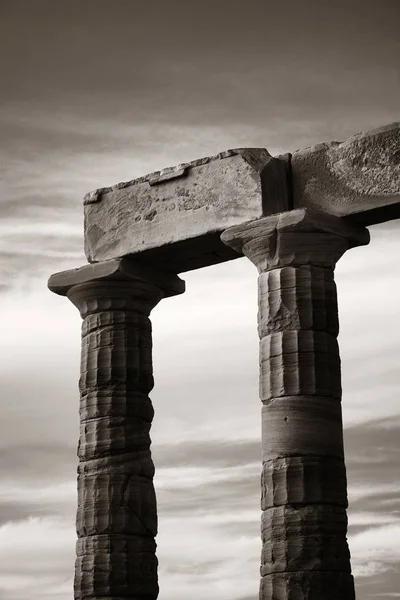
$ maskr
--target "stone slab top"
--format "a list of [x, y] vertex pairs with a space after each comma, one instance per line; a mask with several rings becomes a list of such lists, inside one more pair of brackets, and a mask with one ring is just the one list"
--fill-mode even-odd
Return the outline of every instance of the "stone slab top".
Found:
[[238, 148], [234, 149], [229, 149], [212, 156], [204, 157], [187, 162], [150, 173], [125, 182], [121, 182], [107, 187], [103, 187], [87, 193], [84, 197], [84, 205], [91, 204], [100, 201], [103, 194], [130, 187], [142, 183], [148, 182], [150, 186], [153, 186], [169, 180], [181, 177], [186, 174], [189, 169], [205, 165], [211, 162], [240, 155], [250, 164], [254, 165], [256, 169], [263, 166], [264, 158], [270, 158], [269, 153], [263, 148]]

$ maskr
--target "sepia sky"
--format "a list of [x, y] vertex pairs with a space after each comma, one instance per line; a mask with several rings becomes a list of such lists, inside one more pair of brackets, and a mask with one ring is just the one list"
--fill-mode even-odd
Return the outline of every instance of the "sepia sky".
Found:
[[[67, 300], [48, 293], [45, 282], [52, 272], [84, 265], [82, 196], [90, 190], [233, 147], [264, 146], [274, 155], [318, 142], [344, 139], [354, 133], [399, 120], [400, 80], [399, 4], [398, 0], [324, 2], [313, 0], [260, 1], [213, 0], [0, 0], [0, 187], [0, 383], [0, 600], [71, 600], [74, 563], [80, 326], [78, 311]], [[258, 594], [260, 549], [259, 530], [260, 418], [256, 318], [256, 270], [245, 258], [183, 275], [188, 291], [182, 296], [165, 300], [153, 311], [155, 388], [152, 394], [156, 412], [152, 433], [159, 509], [160, 600], [254, 600]], [[336, 269], [340, 305], [344, 424], [349, 486], [349, 540], [359, 600], [400, 598], [400, 449], [399, 222], [371, 227], [371, 245], [347, 252]]]

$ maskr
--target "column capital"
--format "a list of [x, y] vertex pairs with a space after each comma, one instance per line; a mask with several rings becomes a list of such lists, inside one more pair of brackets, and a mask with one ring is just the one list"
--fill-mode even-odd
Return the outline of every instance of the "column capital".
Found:
[[110, 300], [115, 299], [115, 309], [129, 308], [125, 304], [121, 305], [121, 300], [136, 300], [145, 299], [150, 301], [143, 303], [148, 306], [148, 312], [163, 298], [181, 294], [185, 291], [185, 282], [179, 278], [176, 274], [145, 265], [124, 257], [85, 265], [81, 267], [52, 274], [48, 281], [48, 288], [55, 293], [69, 298], [78, 307], [83, 317], [88, 311], [87, 301], [101, 298]]
[[302, 208], [255, 220], [227, 229], [221, 236], [221, 240], [227, 245], [248, 257], [255, 265], [260, 273], [280, 267], [309, 265], [333, 269], [336, 263], [346, 250], [356, 246], [368, 244], [370, 239], [369, 232], [366, 228], [354, 226], [348, 223], [344, 219], [312, 209]]

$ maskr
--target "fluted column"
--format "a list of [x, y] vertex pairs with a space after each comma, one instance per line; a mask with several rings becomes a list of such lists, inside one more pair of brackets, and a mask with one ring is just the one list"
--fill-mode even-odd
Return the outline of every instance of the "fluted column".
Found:
[[299, 209], [233, 227], [223, 233], [222, 240], [231, 247], [247, 256], [258, 268], [260, 360], [260, 396], [262, 403], [262, 475], [261, 479], [262, 541], [260, 600], [354, 600], [354, 589], [347, 538], [347, 490], [343, 446], [340, 360], [337, 339], [339, 328], [334, 270], [337, 260], [351, 247], [369, 243], [369, 232], [365, 229], [352, 227], [340, 219], [315, 211]]
[[48, 282], [52, 291], [67, 296], [78, 308], [83, 319], [80, 389], [80, 432], [79, 445], [77, 531], [78, 535], [74, 590], [76, 600], [156, 600], [158, 593], [157, 560], [156, 556], [157, 510], [153, 481], [154, 469], [150, 448], [150, 429], [154, 411], [148, 395], [153, 387], [151, 324], [149, 318], [150, 311], [162, 298], [184, 292], [184, 283], [176, 275], [163, 273], [137, 265], [126, 259], [120, 259], [95, 264], [53, 275]]

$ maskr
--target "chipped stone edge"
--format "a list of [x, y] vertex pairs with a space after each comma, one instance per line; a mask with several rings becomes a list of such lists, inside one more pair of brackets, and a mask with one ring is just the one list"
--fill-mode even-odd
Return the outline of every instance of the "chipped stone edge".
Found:
[[204, 165], [214, 161], [228, 158], [233, 156], [240, 155], [254, 168], [257, 164], [260, 173], [266, 164], [266, 159], [274, 159], [265, 148], [243, 148], [229, 149], [212, 156], [197, 159], [187, 163], [182, 163], [173, 167], [168, 167], [134, 179], [129, 181], [119, 183], [112, 186], [100, 188], [88, 193], [84, 197], [84, 206], [98, 202], [101, 198], [101, 195], [107, 193], [126, 188], [141, 183], [148, 182], [152, 186], [167, 180], [180, 177], [186, 174], [188, 169]]

